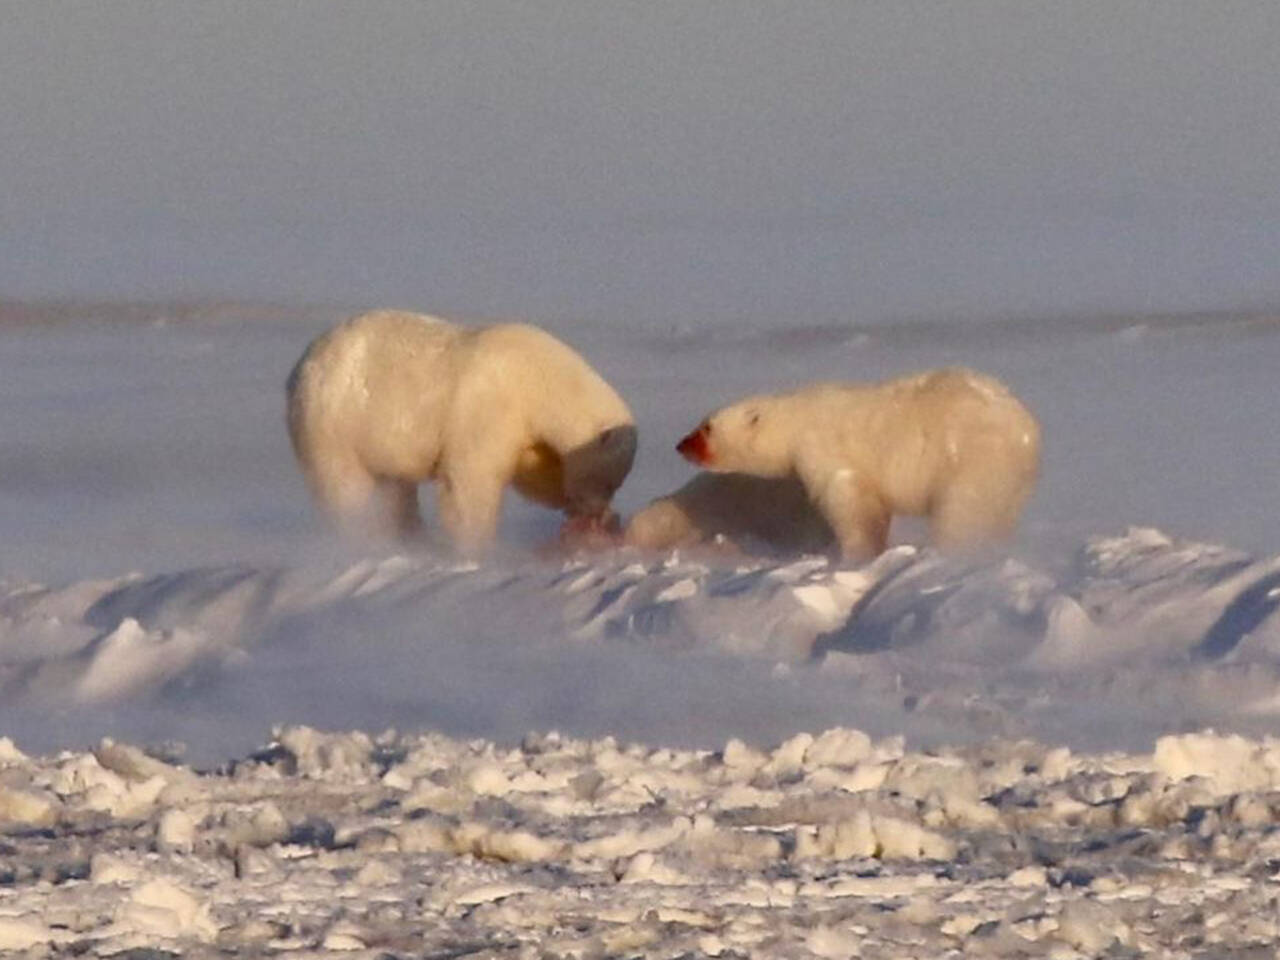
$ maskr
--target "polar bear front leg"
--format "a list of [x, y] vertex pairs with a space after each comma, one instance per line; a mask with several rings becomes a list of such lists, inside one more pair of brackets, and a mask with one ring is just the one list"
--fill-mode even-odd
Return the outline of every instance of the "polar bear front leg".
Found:
[[488, 548], [495, 539], [501, 506], [504, 484], [502, 478], [489, 471], [454, 467], [445, 471], [438, 483], [438, 508], [441, 522], [451, 539], [455, 549], [464, 556], [476, 556]]
[[844, 559], [861, 562], [869, 561], [884, 551], [887, 545], [891, 514], [887, 505], [873, 487], [861, 480], [856, 471], [850, 468], [837, 468], [813, 482], [801, 475], [808, 493], [815, 506], [827, 521], [835, 535]]
[[383, 523], [392, 534], [403, 540], [415, 539], [422, 531], [423, 525], [419, 508], [417, 484], [412, 481], [383, 479], [379, 484], [378, 494], [382, 502], [384, 516]]

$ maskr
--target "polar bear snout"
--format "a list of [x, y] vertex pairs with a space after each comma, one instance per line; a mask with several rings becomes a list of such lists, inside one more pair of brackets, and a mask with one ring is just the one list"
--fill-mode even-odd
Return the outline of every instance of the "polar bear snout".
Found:
[[705, 422], [678, 442], [676, 449], [679, 453], [692, 463], [704, 466], [710, 464], [712, 457], [708, 437], [710, 430], [710, 425]]

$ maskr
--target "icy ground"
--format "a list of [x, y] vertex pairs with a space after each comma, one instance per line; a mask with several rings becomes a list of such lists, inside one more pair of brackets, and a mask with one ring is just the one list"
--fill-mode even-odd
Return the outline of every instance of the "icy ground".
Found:
[[714, 752], [532, 734], [512, 747], [429, 735], [324, 734], [289, 726], [264, 749], [216, 772], [201, 774], [107, 739], [93, 752], [32, 760], [0, 739], [0, 948], [6, 955], [484, 957], [1272, 957], [1280, 931], [1280, 834], [1280, 742], [1197, 734], [1161, 737], [1151, 752], [1083, 755], [1022, 740], [922, 753], [848, 729], [798, 735], [766, 751], [733, 739]]
[[641, 455], [617, 503], [624, 515], [689, 477], [670, 444], [707, 409], [740, 393], [823, 377], [872, 377], [957, 362], [1004, 377], [1045, 423], [1045, 473], [1016, 544], [998, 555], [960, 561], [918, 546], [910, 524], [897, 531], [898, 546], [864, 569], [810, 557], [616, 552], [573, 557], [543, 554], [556, 518], [512, 502], [502, 530], [509, 549], [479, 565], [336, 543], [311, 514], [284, 439], [281, 384], [304, 343], [339, 313], [214, 306], [191, 312], [70, 307], [0, 313], [0, 738], [0, 946], [19, 955], [173, 955], [538, 956], [1272, 956], [1278, 934], [1280, 782], [1280, 517], [1270, 479], [1280, 472], [1274, 429], [1280, 326], [1269, 318], [1225, 317], [883, 328], [830, 324], [697, 330], [564, 324], [554, 329], [590, 357], [631, 402], [641, 425]]

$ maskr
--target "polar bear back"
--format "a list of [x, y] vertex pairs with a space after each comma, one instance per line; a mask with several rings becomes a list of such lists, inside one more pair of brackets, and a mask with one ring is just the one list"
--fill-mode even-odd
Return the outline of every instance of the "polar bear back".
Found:
[[806, 425], [796, 436], [795, 462], [802, 473], [807, 466], [826, 470], [837, 464], [873, 481], [894, 513], [926, 515], [943, 487], [951, 485], [957, 477], [994, 471], [1011, 472], [1020, 484], [1034, 481], [1040, 454], [1040, 431], [1034, 416], [997, 380], [965, 368], [947, 368], [873, 384], [821, 384], [792, 394], [795, 419]]
[[[575, 351], [535, 326], [514, 323], [467, 329], [429, 315], [386, 310], [354, 317], [316, 340], [294, 368], [289, 385], [291, 435], [305, 447], [308, 439], [353, 449], [369, 472], [384, 476], [432, 477], [445, 444], [472, 441], [456, 435], [494, 427], [498, 410], [502, 429], [538, 435], [560, 452], [577, 449], [608, 429], [633, 423], [630, 411], [618, 395]], [[592, 402], [567, 409], [564, 397], [590, 397]], [[304, 417], [324, 426], [311, 430], [302, 421]], [[469, 422], [483, 417], [485, 427]]]
[[1037, 480], [1041, 436], [1034, 417], [1000, 382], [965, 369], [943, 369], [875, 383], [817, 383], [789, 393], [751, 396], [714, 412], [676, 446], [693, 463], [719, 473], [741, 472], [768, 478], [796, 477], [833, 530], [845, 556], [867, 558], [885, 549], [892, 515], [927, 515], [936, 544], [962, 547], [1009, 537]]

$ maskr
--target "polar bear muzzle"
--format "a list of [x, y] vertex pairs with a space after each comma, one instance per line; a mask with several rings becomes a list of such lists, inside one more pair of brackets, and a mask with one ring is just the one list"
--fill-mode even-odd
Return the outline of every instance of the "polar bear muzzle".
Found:
[[709, 423], [705, 422], [678, 442], [676, 449], [679, 453], [692, 463], [705, 466], [711, 462], [712, 458], [708, 437], [711, 429]]

